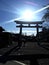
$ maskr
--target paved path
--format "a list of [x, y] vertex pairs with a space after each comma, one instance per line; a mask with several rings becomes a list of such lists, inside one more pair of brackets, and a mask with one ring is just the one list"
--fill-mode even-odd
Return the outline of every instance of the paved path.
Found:
[[[49, 54], [49, 51], [37, 45], [37, 43], [34, 42], [28, 42], [26, 44], [25, 47], [21, 47], [21, 49], [17, 52], [15, 49], [13, 52], [12, 51], [10, 55], [17, 55], [18, 54], [18, 55], [26, 55], [26, 54]], [[47, 59], [40, 59], [38, 60], [40, 65], [49, 65], [49, 59], [47, 58]], [[15, 46], [12, 46], [8, 48], [3, 48], [3, 49], [0, 49], [0, 55], [4, 54], [6, 52]], [[8, 64], [8, 63], [11, 63], [11, 62], [7, 62], [7, 64], [6, 65], [10, 65], [10, 64]], [[16, 65], [19, 65], [17, 62]], [[23, 61], [22, 62], [27, 63]], [[3, 65], [3, 64], [0, 64], [0, 65]], [[12, 62], [14, 62], [12, 61]], [[40, 63], [41, 63], [41, 64]], [[12, 65], [12, 64], [11, 64]]]

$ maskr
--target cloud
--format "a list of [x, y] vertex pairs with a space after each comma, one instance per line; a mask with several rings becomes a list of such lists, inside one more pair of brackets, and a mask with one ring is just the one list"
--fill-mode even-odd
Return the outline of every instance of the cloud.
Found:
[[27, 1], [24, 3], [31, 5], [37, 6], [38, 4], [34, 2], [28, 1]]

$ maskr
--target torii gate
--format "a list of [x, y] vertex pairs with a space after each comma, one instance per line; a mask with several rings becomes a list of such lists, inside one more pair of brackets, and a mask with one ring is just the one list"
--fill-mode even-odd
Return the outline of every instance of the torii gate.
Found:
[[[42, 26], [38, 24], [41, 24], [45, 21], [37, 21], [31, 22], [19, 21], [13, 21], [17, 23], [15, 24], [21, 24], [16, 26], [16, 27], [20, 28], [20, 36], [22, 33], [22, 28], [36, 28], [37, 32], [37, 34], [38, 36], [39, 28], [42, 28]], [[23, 24], [28, 24], [28, 26], [23, 26]], [[32, 25], [31, 27], [31, 24], [35, 24], [37, 25]]]
[[[16, 24], [21, 24], [16, 26], [16, 27], [20, 28], [20, 36], [22, 33], [22, 29], [23, 27], [26, 28], [36, 28], [37, 30], [37, 34], [38, 36], [39, 28], [42, 28], [42, 26], [38, 24], [41, 24], [45, 21], [41, 21], [31, 22], [26, 22], [20, 21], [16, 21], [15, 20]], [[37, 55], [39, 54], [35, 55], [37, 54], [32, 54], [32, 56], [30, 55], [21, 55], [23, 56], [19, 55], [20, 56], [17, 55], [16, 59], [24, 60], [28, 59], [27, 60], [29, 59], [30, 61], [30, 65], [39, 65], [37, 61], [38, 58], [43, 58], [44, 56], [44, 58], [48, 56], [49, 58], [49, 55], [48, 55], [43, 54], [45, 55], [41, 54]], [[23, 23], [24, 24], [28, 24], [28, 26], [23, 26]], [[30, 24], [37, 24], [32, 26]], [[44, 47], [43, 47], [43, 48], [47, 49]], [[19, 44], [21, 44], [20, 42]], [[40, 44], [39, 43], [39, 45], [40, 45]]]

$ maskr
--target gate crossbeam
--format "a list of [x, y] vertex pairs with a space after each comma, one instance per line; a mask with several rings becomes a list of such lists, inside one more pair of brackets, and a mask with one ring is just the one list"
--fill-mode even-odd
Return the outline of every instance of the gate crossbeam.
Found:
[[[21, 24], [16, 26], [16, 27], [20, 28], [20, 34], [22, 34], [22, 28], [36, 28], [37, 32], [37, 34], [38, 36], [39, 28], [42, 28], [42, 26], [38, 24], [41, 24], [45, 21], [38, 21], [30, 22], [20, 21], [16, 21], [15, 20], [16, 24]], [[22, 24], [28, 24], [28, 26], [25, 25], [25, 26]], [[31, 27], [31, 24], [35, 24], [37, 25], [32, 25]]]

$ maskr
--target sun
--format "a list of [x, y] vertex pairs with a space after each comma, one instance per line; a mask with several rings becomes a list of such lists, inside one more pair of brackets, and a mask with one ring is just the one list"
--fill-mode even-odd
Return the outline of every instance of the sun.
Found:
[[22, 15], [22, 19], [26, 21], [31, 21], [33, 18], [33, 12], [30, 10], [26, 10], [24, 11], [23, 11]]

